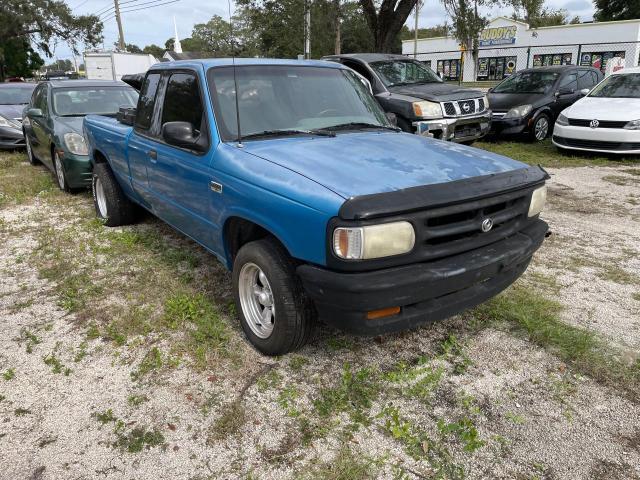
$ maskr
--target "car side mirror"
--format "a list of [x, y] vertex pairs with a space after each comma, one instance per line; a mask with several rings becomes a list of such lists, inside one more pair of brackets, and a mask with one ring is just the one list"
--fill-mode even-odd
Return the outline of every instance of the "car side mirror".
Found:
[[575, 93], [575, 89], [573, 89], [569, 87], [562, 87], [564, 88], [560, 88], [556, 93], [556, 96], [569, 95]]
[[34, 118], [43, 117], [43, 113], [41, 109], [37, 108], [29, 108], [27, 111], [27, 116], [33, 117]]
[[398, 125], [397, 116], [395, 113], [391, 112], [386, 112], [385, 114], [387, 119], [393, 126], [397, 126]]
[[162, 130], [162, 137], [168, 144], [183, 148], [184, 148], [201, 152], [206, 150], [206, 146], [203, 145], [201, 139], [202, 135], [196, 133], [193, 126], [190, 122], [178, 121], [163, 123]]
[[584, 90], [583, 88], [580, 92], [581, 95], [584, 96], [588, 95], [590, 91], [590, 89], [586, 88]]

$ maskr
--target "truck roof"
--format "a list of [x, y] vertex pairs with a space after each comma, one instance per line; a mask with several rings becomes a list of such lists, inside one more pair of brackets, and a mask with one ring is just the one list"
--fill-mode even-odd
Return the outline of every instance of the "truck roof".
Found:
[[153, 65], [150, 70], [173, 68], [184, 66], [192, 66], [201, 65], [206, 69], [214, 67], [232, 66], [235, 61], [235, 65], [239, 66], [256, 65], [273, 65], [296, 66], [304, 66], [334, 68], [346, 68], [341, 65], [333, 62], [318, 60], [273, 59], [265, 58], [238, 58], [234, 59], [230, 58], [215, 58], [211, 59], [184, 60], [169, 62], [164, 62]]

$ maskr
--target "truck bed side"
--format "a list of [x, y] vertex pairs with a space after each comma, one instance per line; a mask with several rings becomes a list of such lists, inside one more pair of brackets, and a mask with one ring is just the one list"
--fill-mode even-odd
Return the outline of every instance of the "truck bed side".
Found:
[[131, 176], [128, 153], [128, 144], [130, 136], [133, 131], [133, 127], [120, 123], [115, 118], [97, 115], [87, 115], [84, 120], [84, 131], [88, 144], [89, 153], [92, 163], [106, 160], [110, 165], [112, 170], [118, 179], [120, 184], [125, 190], [130, 189], [126, 193], [131, 196], [136, 196], [132, 189]]

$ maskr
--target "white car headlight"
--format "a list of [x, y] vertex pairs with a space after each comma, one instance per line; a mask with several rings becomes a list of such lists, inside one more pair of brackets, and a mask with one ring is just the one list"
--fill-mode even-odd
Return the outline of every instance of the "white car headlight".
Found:
[[333, 233], [333, 250], [338, 257], [345, 259], [361, 260], [378, 258], [403, 254], [411, 251], [415, 244], [415, 232], [411, 223], [404, 221], [353, 228], [343, 227], [336, 228]]
[[488, 97], [485, 95], [483, 98], [484, 106], [485, 104], [485, 109], [489, 109], [490, 107], [490, 105]]
[[6, 118], [2, 116], [0, 116], [0, 127], [6, 127], [10, 128], [19, 129], [20, 125], [16, 122], [11, 119]]
[[532, 105], [528, 104], [522, 105], [510, 109], [507, 113], [503, 118], [520, 118], [524, 117], [529, 114], [532, 110]]
[[568, 118], [565, 115], [561, 113], [558, 117], [556, 121], [556, 124], [562, 126], [568, 126], [569, 124]]
[[633, 130], [640, 130], [640, 120], [635, 120], [628, 122], [624, 127], [624, 129]]
[[545, 185], [538, 188], [533, 192], [529, 209], [528, 213], [528, 217], [532, 217], [542, 212], [544, 208], [546, 202], [547, 192], [547, 186]]
[[420, 118], [431, 119], [442, 118], [443, 115], [441, 106], [439, 103], [427, 101], [422, 101], [418, 102], [413, 102], [413, 109], [416, 116]]
[[75, 133], [66, 133], [64, 136], [64, 140], [66, 145], [68, 149], [72, 154], [79, 155], [88, 155], [88, 148], [84, 138], [82, 135]]

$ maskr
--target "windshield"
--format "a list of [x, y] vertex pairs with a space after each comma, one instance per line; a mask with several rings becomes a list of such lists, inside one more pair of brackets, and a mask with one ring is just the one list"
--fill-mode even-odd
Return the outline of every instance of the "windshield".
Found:
[[595, 87], [589, 96], [594, 97], [627, 98], [640, 98], [640, 74], [620, 74], [616, 75], [612, 75]]
[[87, 87], [61, 88], [53, 90], [53, 109], [56, 115], [61, 116], [83, 116], [89, 114], [93, 114], [112, 115], [117, 113], [120, 107], [135, 107], [137, 102], [138, 93], [130, 87], [124, 86], [116, 86], [114, 87]]
[[13, 105], [28, 104], [30, 101], [32, 93], [36, 86], [36, 84], [34, 84], [29, 87], [24, 87], [4, 86], [0, 87], [0, 105]]
[[393, 60], [391, 61], [385, 61], [373, 62], [370, 65], [387, 87], [398, 85], [441, 82], [441, 79], [429, 68], [419, 62], [410, 60]]
[[[242, 137], [268, 132], [281, 131], [309, 131], [328, 128], [346, 124], [367, 124], [386, 128], [390, 127], [387, 118], [376, 100], [353, 72], [343, 69], [317, 67], [273, 65], [236, 66], [236, 73], [239, 95], [239, 112]], [[236, 101], [233, 67], [218, 67], [210, 69], [208, 73], [209, 85], [217, 121], [223, 140], [229, 141], [237, 139]]]
[[519, 73], [507, 78], [494, 88], [492, 93], [543, 94], [548, 92], [554, 85], [559, 75], [558, 73], [550, 72], [540, 72], [530, 71]]

